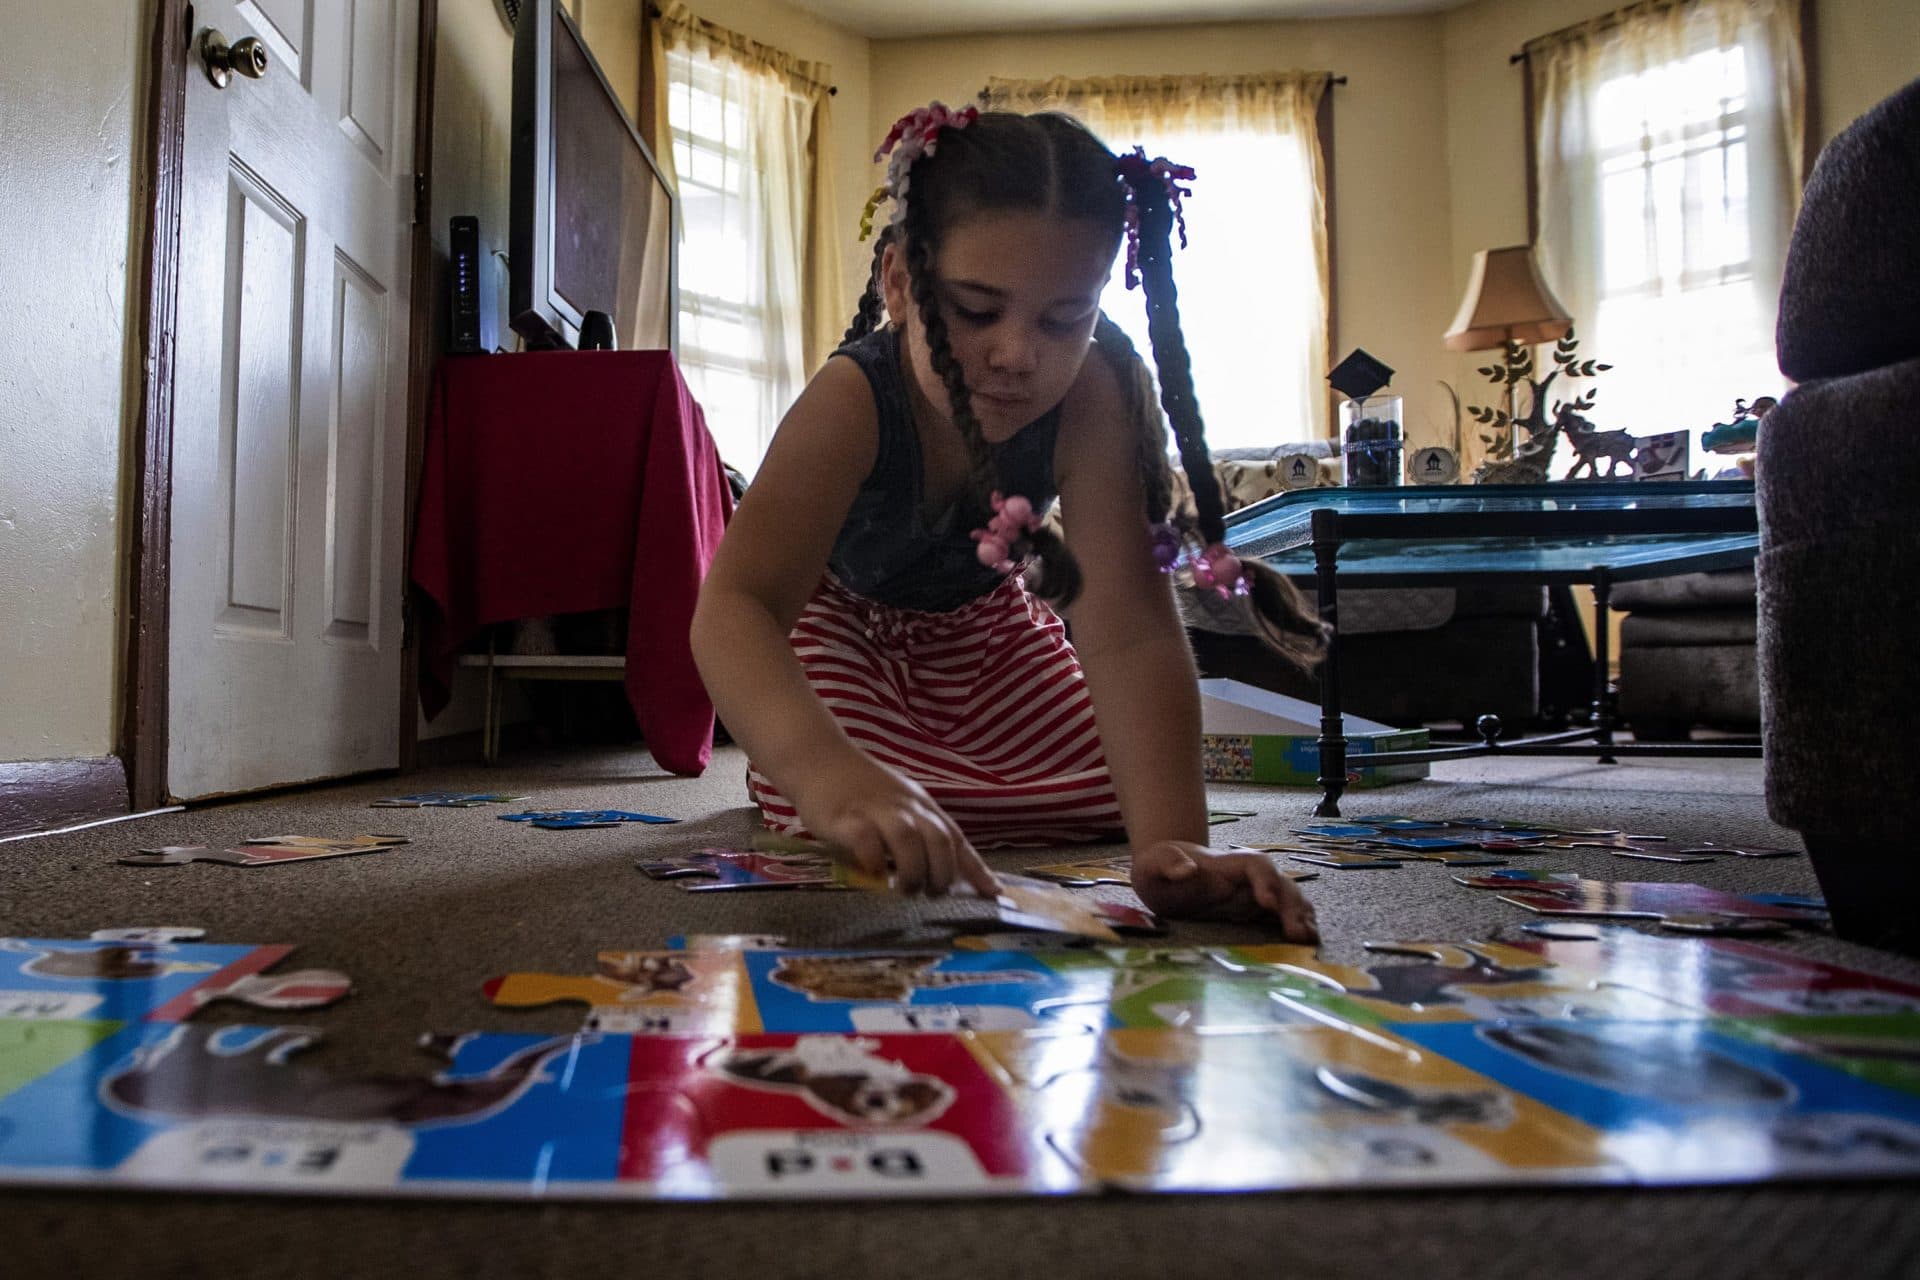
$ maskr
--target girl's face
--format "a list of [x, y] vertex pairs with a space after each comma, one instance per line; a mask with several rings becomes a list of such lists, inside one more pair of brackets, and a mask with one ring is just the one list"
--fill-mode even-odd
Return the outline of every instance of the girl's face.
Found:
[[[1099, 315], [1099, 301], [1118, 251], [1114, 233], [1098, 224], [1027, 211], [977, 213], [949, 230], [935, 261], [936, 299], [947, 327], [951, 352], [964, 374], [973, 412], [987, 441], [1002, 442], [1061, 402], [1078, 375]], [[895, 244], [886, 250], [881, 267], [889, 319], [905, 329], [909, 364], [916, 385], [939, 414], [951, 421], [951, 409], [943, 382], [934, 370], [918, 307], [913, 301], [905, 254]]]

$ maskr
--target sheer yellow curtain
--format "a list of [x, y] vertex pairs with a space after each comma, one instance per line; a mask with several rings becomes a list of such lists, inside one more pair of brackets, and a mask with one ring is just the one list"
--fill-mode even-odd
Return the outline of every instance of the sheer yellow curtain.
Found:
[[1805, 81], [1798, 0], [1653, 0], [1533, 40], [1524, 47], [1532, 97], [1538, 257], [1544, 274], [1578, 325], [1583, 354], [1614, 365], [1597, 384], [1596, 421], [1640, 434], [1706, 427], [1729, 416], [1736, 399], [1780, 394], [1785, 387], [1774, 358], [1774, 326], [1786, 248], [1801, 191], [1805, 132]]
[[[1113, 77], [1035, 81], [991, 79], [981, 97], [991, 110], [1063, 110], [1087, 124], [1118, 153], [1137, 145], [1195, 168], [1194, 196], [1185, 205], [1190, 244], [1174, 257], [1182, 318], [1210, 443], [1217, 448], [1250, 448], [1327, 438], [1329, 432], [1324, 377], [1328, 362], [1329, 263], [1324, 170], [1316, 118], [1331, 76], [1324, 72], [1280, 72], [1237, 76]], [[1128, 298], [1117, 274], [1102, 304], [1146, 355], [1144, 310], [1138, 296]]]
[[654, 6], [647, 22], [650, 73], [644, 125], [657, 157], [672, 177], [678, 177], [671, 122], [669, 52], [678, 53], [730, 72], [729, 83], [740, 89], [749, 127], [758, 135], [752, 146], [761, 187], [779, 198], [775, 213], [790, 226], [797, 282], [793, 303], [798, 308], [803, 371], [817, 369], [837, 346], [841, 335], [839, 228], [831, 166], [831, 68], [825, 63], [798, 58], [694, 15], [683, 2]]

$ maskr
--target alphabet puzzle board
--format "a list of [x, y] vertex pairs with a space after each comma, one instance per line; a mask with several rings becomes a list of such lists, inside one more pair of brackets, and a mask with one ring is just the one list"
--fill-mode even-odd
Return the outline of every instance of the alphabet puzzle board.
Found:
[[[37, 982], [150, 989], [70, 1018], [60, 1003], [17, 1002], [0, 1022], [0, 1182], [239, 1191], [519, 1198], [867, 1197], [1525, 1184], [1614, 1184], [1920, 1176], [1920, 986], [1817, 963], [1776, 948], [1597, 928], [1593, 940], [1383, 943], [1356, 964], [1335, 964], [1300, 946], [861, 953], [715, 947], [601, 954], [591, 976], [507, 975], [485, 983], [496, 1005], [577, 1001], [595, 1025], [555, 1036], [495, 1032], [421, 1038], [440, 1071], [374, 1078], [336, 1075], [313, 1028], [168, 1021], [155, 975], [62, 977], [41, 958], [89, 945], [16, 939], [0, 956]], [[154, 950], [162, 966], [209, 959], [184, 943]], [[501, 1026], [514, 1015], [476, 1002], [476, 1013]], [[0, 988], [29, 980], [0, 967]]]

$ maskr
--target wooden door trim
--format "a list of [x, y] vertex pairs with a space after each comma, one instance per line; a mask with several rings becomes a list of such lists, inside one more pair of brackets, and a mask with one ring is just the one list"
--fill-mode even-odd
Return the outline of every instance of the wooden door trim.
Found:
[[[128, 592], [121, 716], [116, 753], [124, 773], [120, 811], [140, 811], [165, 805], [168, 749], [170, 544], [176, 361], [186, 92], [190, 61], [192, 6], [189, 0], [158, 0], [151, 40], [141, 177], [147, 194], [138, 281], [142, 305], [138, 318], [141, 353], [131, 396], [139, 408], [131, 435], [132, 508], [127, 525]], [[421, 191], [411, 242], [411, 271], [405, 545], [410, 552], [413, 510], [424, 439], [425, 398], [432, 357], [432, 240], [429, 220], [434, 53], [438, 0], [419, 0], [414, 150]], [[409, 626], [403, 639], [399, 758], [403, 768], [411, 765], [417, 749], [417, 644]], [[406, 562], [403, 554], [401, 592], [406, 593]]]
[[189, 0], [158, 0], [150, 47], [146, 123], [141, 176], [148, 196], [143, 209], [145, 232], [139, 264], [141, 358], [133, 386], [137, 415], [131, 434], [132, 511], [128, 523], [128, 626], [125, 638], [122, 718], [117, 753], [124, 766], [126, 795], [133, 811], [165, 804], [168, 733], [169, 560], [174, 426], [174, 379], [176, 360], [185, 112], [192, 14]]
[[434, 275], [432, 209], [432, 146], [438, 0], [419, 0], [413, 145], [416, 189], [416, 218], [411, 237], [411, 293], [408, 373], [406, 471], [400, 579], [403, 625], [397, 761], [400, 771], [412, 771], [418, 764], [418, 634], [413, 622], [410, 568], [420, 474], [423, 468], [425, 426], [434, 356], [438, 345], [438, 334], [433, 331]]

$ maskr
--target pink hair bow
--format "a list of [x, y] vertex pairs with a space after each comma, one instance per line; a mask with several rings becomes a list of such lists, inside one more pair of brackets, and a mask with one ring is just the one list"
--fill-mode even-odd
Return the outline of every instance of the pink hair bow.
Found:
[[889, 223], [898, 225], [905, 217], [909, 170], [920, 157], [934, 155], [941, 129], [963, 129], [979, 116], [979, 109], [972, 105], [956, 110], [936, 101], [906, 114], [895, 122], [874, 155], [875, 162], [885, 161], [887, 165], [885, 180], [868, 202], [861, 221], [861, 240], [870, 235], [873, 216], [880, 203], [890, 197], [894, 201]]
[[1027, 498], [1018, 494], [1006, 497], [996, 490], [989, 499], [995, 513], [984, 528], [972, 530], [971, 536], [977, 543], [977, 555], [982, 564], [1001, 573], [1011, 573], [1017, 566], [1011, 554], [1042, 522]]

